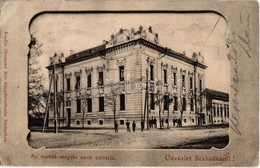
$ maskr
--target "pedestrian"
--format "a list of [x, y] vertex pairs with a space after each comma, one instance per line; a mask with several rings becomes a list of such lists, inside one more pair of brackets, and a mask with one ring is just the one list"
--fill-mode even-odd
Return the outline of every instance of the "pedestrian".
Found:
[[173, 122], [173, 127], [175, 127], [176, 119], [174, 117]]
[[157, 128], [157, 120], [156, 116], [154, 120], [155, 128]]
[[144, 121], [145, 120], [141, 119], [141, 132], [143, 132], [144, 128]]
[[131, 132], [130, 129], [130, 123], [128, 119], [126, 123], [127, 128], [127, 132]]
[[164, 119], [163, 117], [161, 123], [162, 121], [162, 127], [164, 127]]
[[118, 133], [118, 123], [119, 122], [115, 121], [115, 132]]
[[149, 119], [149, 127], [152, 128], [152, 121], [153, 120]]
[[135, 121], [133, 121], [132, 126], [133, 132], [135, 132], [136, 125]]

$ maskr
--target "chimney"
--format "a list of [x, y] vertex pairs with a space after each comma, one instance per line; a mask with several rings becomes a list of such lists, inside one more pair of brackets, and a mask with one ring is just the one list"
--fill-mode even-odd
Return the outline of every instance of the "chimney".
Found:
[[74, 54], [74, 50], [70, 50], [70, 55], [73, 55]]

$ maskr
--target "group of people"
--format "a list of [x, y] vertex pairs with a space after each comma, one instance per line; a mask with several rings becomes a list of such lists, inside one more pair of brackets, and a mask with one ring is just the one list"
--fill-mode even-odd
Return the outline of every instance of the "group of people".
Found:
[[180, 118], [177, 119], [176, 117], [174, 120], [173, 118], [173, 126], [176, 127], [182, 127], [182, 122]]
[[[126, 124], [127, 128], [127, 132], [131, 132], [130, 126], [131, 127], [132, 125], [132, 130], [134, 133], [136, 129], [136, 125], [137, 126], [135, 121], [133, 119], [132, 124], [128, 121], [130, 120], [127, 120]], [[152, 128], [157, 128], [157, 120], [155, 116], [154, 118], [150, 119], [149, 119], [148, 123], [149, 121], [149, 127]], [[176, 119], [178, 118], [174, 118], [173, 121], [173, 127], [182, 127], [182, 122], [180, 118]], [[144, 119], [141, 119], [141, 132], [143, 132], [145, 123], [144, 124]], [[115, 132], [118, 132], [118, 122], [116, 119], [115, 124]], [[163, 125], [163, 119], [162, 121], [162, 127]]]
[[[133, 120], [132, 124], [128, 121], [130, 120], [127, 120], [126, 124], [127, 128], [127, 132], [131, 132], [130, 125], [132, 125], [132, 130], [134, 133], [136, 129], [136, 122], [134, 121]], [[141, 130], [143, 133], [144, 127], [144, 121], [142, 118], [141, 123]], [[118, 132], [118, 123], [119, 122], [115, 121], [115, 132]]]

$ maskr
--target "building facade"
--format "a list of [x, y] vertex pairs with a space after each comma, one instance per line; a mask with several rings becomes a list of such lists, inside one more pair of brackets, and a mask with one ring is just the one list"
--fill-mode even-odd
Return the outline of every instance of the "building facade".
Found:
[[[191, 58], [184, 53], [179, 53], [161, 45], [159, 41], [159, 35], [153, 31], [151, 27], [144, 29], [141, 25], [137, 30], [133, 29], [120, 29], [118, 33], [111, 35], [111, 39], [96, 47], [92, 48], [76, 53], [72, 52], [66, 59], [63, 54], [59, 55], [56, 54], [50, 58], [50, 64], [48, 68], [50, 76], [50, 82], [55, 83], [51, 88], [51, 92], [57, 92], [56, 101], [57, 113], [59, 126], [72, 127], [84, 127], [113, 125], [114, 119], [118, 120], [119, 125], [125, 125], [126, 120], [139, 122], [141, 118], [146, 119], [155, 119], [159, 122], [160, 118], [164, 123], [171, 122], [175, 119], [181, 119], [184, 126], [187, 125], [212, 124], [212, 114], [207, 111], [205, 95], [205, 70], [207, 67], [201, 54], [194, 54]], [[55, 116], [53, 105], [50, 105], [48, 120], [50, 127], [54, 122]], [[56, 78], [51, 78], [54, 73]]]
[[229, 124], [229, 94], [227, 93], [222, 92], [214, 90], [208, 89], [206, 87], [205, 92], [206, 102], [207, 106], [208, 118], [209, 123], [214, 124]]

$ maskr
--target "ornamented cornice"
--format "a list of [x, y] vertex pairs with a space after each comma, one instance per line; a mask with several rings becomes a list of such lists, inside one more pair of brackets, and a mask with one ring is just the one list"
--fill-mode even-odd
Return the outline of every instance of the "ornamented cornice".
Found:
[[186, 74], [186, 70], [183, 70], [181, 67], [180, 72], [183, 76], [184, 75]]
[[93, 72], [93, 68], [91, 67], [92, 68], [87, 68], [86, 66], [85, 70], [86, 74], [91, 74]]
[[178, 68], [176, 67], [171, 66], [171, 68], [173, 72], [177, 72]]
[[201, 79], [204, 77], [204, 74], [198, 74], [198, 78]]
[[150, 57], [147, 58], [147, 63], [150, 65], [154, 65], [155, 63], [155, 59]]
[[103, 63], [103, 66], [97, 66], [97, 71], [100, 72], [104, 71], [105, 69], [105, 65]]
[[65, 73], [65, 78], [70, 78], [72, 75], [71, 71], [70, 73]]
[[82, 74], [82, 70], [80, 68], [80, 71], [75, 71], [75, 76], [80, 76]]
[[120, 58], [122, 59], [118, 59], [116, 62], [117, 65], [120, 66], [124, 65], [126, 62], [126, 58]]
[[163, 69], [163, 70], [167, 70], [168, 68], [168, 64], [166, 63], [165, 65], [162, 61], [161, 65]]

